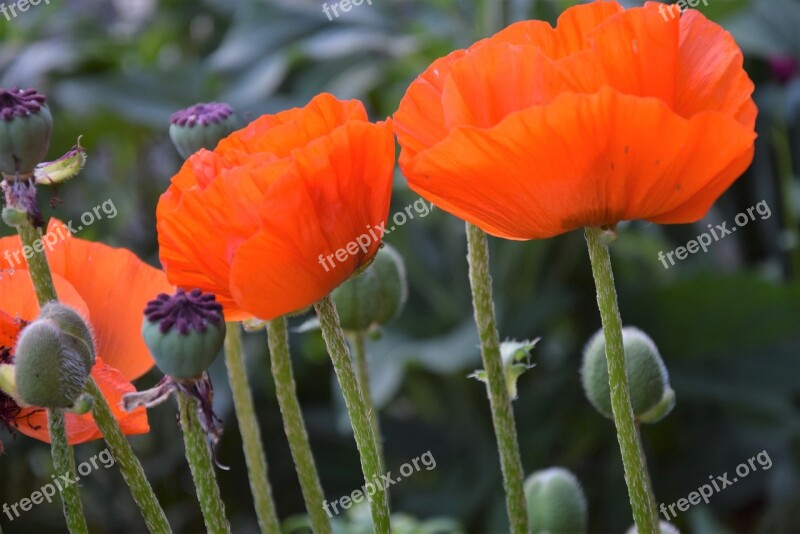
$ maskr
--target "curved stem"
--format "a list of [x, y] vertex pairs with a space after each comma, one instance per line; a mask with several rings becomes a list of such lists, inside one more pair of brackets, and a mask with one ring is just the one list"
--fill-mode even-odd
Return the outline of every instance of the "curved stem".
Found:
[[248, 475], [259, 525], [262, 533], [280, 532], [280, 526], [268, 478], [268, 469], [260, 431], [245, 367], [242, 348], [241, 329], [239, 323], [228, 322], [225, 341], [225, 360], [236, 414], [242, 439], [243, 450], [248, 470]]
[[313, 530], [316, 534], [331, 534], [331, 525], [325, 510], [324, 496], [298, 400], [291, 364], [287, 325], [284, 317], [280, 317], [268, 322], [268, 336], [271, 367], [276, 389], [276, 393], [282, 416], [284, 427], [300, 483], [302, 492]]
[[382, 534], [391, 532], [390, 517], [387, 495], [380, 478], [380, 465], [375, 437], [372, 428], [368, 411], [355, 373], [335, 305], [329, 295], [315, 304], [322, 331], [345, 401], [359, 452], [366, 485], [370, 483], [375, 490], [369, 501], [375, 532]]
[[351, 332], [349, 336], [353, 349], [353, 355], [356, 365], [360, 385], [362, 390], [362, 394], [369, 413], [374, 435], [376, 440], [376, 444], [379, 460], [380, 471], [385, 473], [386, 467], [386, 462], [384, 456], [380, 427], [379, 416], [374, 404], [371, 391], [369, 371], [369, 356], [366, 350], [365, 335], [363, 331]]
[[585, 231], [594, 278], [597, 290], [597, 300], [606, 342], [606, 350], [611, 396], [612, 409], [620, 447], [629, 496], [637, 529], [640, 534], [654, 534], [658, 532], [659, 521], [652, 489], [649, 483], [646, 461], [632, 407], [626, 370], [622, 332], [622, 323], [618, 308], [617, 297], [608, 247], [604, 238], [602, 229], [587, 227]]
[[143, 469], [121, 429], [106, 400], [93, 378], [89, 377], [85, 391], [93, 397], [92, 410], [92, 415], [106, 442], [140, 510], [149, 531], [155, 533], [170, 533], [171, 529], [164, 512], [152, 488], [147, 479]]
[[187, 459], [191, 470], [206, 528], [210, 534], [230, 534], [230, 527], [226, 518], [224, 505], [221, 499], [214, 469], [215, 469], [211, 451], [197, 415], [197, 401], [180, 390], [177, 394]]
[[77, 483], [78, 478], [76, 474], [74, 455], [71, 448], [67, 442], [64, 413], [57, 409], [47, 409], [48, 419], [48, 426], [51, 442], [51, 451], [56, 477], [67, 476], [76, 483], [65, 484], [61, 489], [61, 493], [63, 504], [63, 509], [69, 531], [73, 534], [88, 533]]
[[486, 232], [467, 222], [467, 234], [469, 274], [472, 291], [475, 319], [478, 329], [492, 417], [497, 440], [506, 495], [506, 503], [511, 532], [515, 534], [527, 534], [529, 527], [523, 485], [523, 472], [512, 406], [507, 387], [501, 355], [492, 294], [492, 283], [489, 266], [489, 253]]

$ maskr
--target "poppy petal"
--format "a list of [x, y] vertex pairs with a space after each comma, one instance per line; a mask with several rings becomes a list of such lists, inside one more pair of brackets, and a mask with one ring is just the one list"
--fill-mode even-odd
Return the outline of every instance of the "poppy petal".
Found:
[[[675, 114], [661, 100], [623, 95], [608, 87], [594, 95], [565, 93], [548, 106], [538, 106], [512, 115], [492, 129], [458, 128], [443, 142], [420, 155], [406, 172], [411, 188], [453, 214], [475, 224], [491, 234], [510, 239], [547, 238], [582, 226], [610, 224], [634, 218], [653, 219], [695, 200], [695, 195], [702, 195], [709, 203], [746, 167], [752, 157], [754, 134], [726, 115], [705, 113], [687, 120]], [[708, 142], [710, 132], [726, 131], [725, 145]], [[575, 140], [581, 140], [582, 150], [575, 150]]]
[[[135, 392], [135, 388], [126, 380], [122, 373], [97, 358], [96, 362], [91, 374], [107, 401], [124, 434], [129, 435], [147, 433], [149, 429], [146, 410], [141, 407], [129, 412], [123, 411], [120, 404], [123, 394]], [[33, 438], [49, 443], [50, 437], [48, 432], [46, 411], [39, 408], [24, 408], [16, 418], [16, 427], [21, 433]], [[68, 441], [72, 445], [96, 439], [103, 438], [95, 423], [91, 413], [80, 415], [72, 413], [66, 413], [66, 426]]]
[[[26, 321], [33, 321], [39, 314], [40, 308], [35, 294], [29, 271], [22, 269], [17, 269], [12, 271], [0, 271], [0, 309], [11, 316]], [[87, 304], [75, 288], [68, 281], [58, 274], [52, 273], [53, 282], [60, 301], [75, 309], [85, 320], [91, 321], [91, 315]]]
[[[327, 137], [322, 138], [295, 152], [293, 165], [270, 189], [260, 210], [263, 215], [262, 231], [241, 245], [236, 252], [231, 270], [230, 286], [233, 297], [240, 305], [262, 319], [269, 319], [307, 306], [325, 296], [377, 253], [388, 211], [394, 158], [394, 141], [390, 122], [374, 124], [356, 121], [336, 129]], [[349, 248], [343, 261], [324, 266], [325, 257]], [[354, 236], [365, 236], [363, 249], [352, 241]]]

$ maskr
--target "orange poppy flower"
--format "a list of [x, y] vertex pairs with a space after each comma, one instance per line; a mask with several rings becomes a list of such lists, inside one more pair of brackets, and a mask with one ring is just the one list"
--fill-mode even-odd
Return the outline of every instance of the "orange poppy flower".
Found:
[[742, 53], [729, 33], [691, 8], [678, 17], [665, 16], [663, 4], [654, 3], [625, 11], [617, 2], [598, 2], [566, 9], [555, 28], [539, 20], [515, 23], [492, 37], [436, 60], [408, 89], [393, 120], [402, 150], [399, 162], [411, 188], [440, 207], [498, 237], [520, 240], [546, 238], [584, 226], [612, 225], [623, 220], [643, 219], [658, 223], [688, 223], [702, 218], [717, 198], [747, 169], [753, 157], [756, 108], [751, 96], [754, 86], [742, 67]]
[[[136, 391], [130, 382], [147, 372], [155, 364], [140, 335], [143, 310], [148, 300], [158, 293], [173, 291], [163, 273], [143, 263], [129, 251], [71, 237], [67, 227], [53, 219], [43, 242], [53, 275], [54, 284], [60, 301], [76, 309], [92, 327], [98, 356], [91, 374], [104, 394], [124, 433], [137, 434], [149, 432], [146, 412], [143, 408], [127, 414], [119, 405], [122, 395]], [[17, 235], [0, 239], [0, 360], [6, 363], [10, 360], [17, 337], [23, 327], [38, 316], [39, 308], [24, 259], [24, 253]], [[0, 421], [30, 437], [49, 442], [45, 410], [36, 408], [20, 408], [8, 397], [0, 391]], [[91, 414], [78, 415], [66, 413], [66, 426], [69, 442], [73, 444], [101, 438]]]
[[369, 123], [364, 107], [359, 101], [341, 101], [328, 94], [318, 95], [305, 107], [261, 117], [221, 141], [214, 151], [201, 150], [189, 157], [159, 201], [157, 212], [160, 258], [170, 281], [178, 286], [216, 294], [228, 320], [241, 320], [255, 317], [268, 320], [303, 308], [322, 298], [372, 259], [379, 247], [389, 207], [394, 159], [394, 138], [390, 122]]

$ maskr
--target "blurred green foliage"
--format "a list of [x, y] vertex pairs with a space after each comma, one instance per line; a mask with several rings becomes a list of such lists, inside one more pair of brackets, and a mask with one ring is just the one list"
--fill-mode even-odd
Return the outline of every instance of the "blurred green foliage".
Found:
[[[392, 114], [409, 82], [437, 57], [464, 46], [514, 20], [537, 18], [553, 21], [572, 0], [374, 0], [330, 22], [321, 10], [323, 0], [57, 0], [0, 22], [0, 86], [34, 86], [49, 96], [54, 118], [51, 160], [68, 150], [80, 134], [90, 156], [82, 176], [56, 192], [63, 203], [46, 214], [69, 220], [111, 198], [120, 213], [84, 229], [78, 237], [130, 248], [156, 264], [155, 204], [181, 163], [166, 134], [170, 112], [199, 101], [226, 100], [248, 118], [302, 104], [320, 90], [365, 101], [376, 119]], [[748, 532], [783, 533], [800, 532], [800, 254], [797, 223], [800, 210], [800, 76], [778, 81], [770, 65], [778, 56], [800, 62], [800, 3], [790, 0], [711, 0], [699, 9], [731, 31], [744, 50], [759, 109], [757, 152], [752, 167], [698, 224], [673, 227], [627, 222], [612, 250], [624, 323], [645, 329], [659, 346], [677, 395], [677, 409], [662, 422], [642, 429], [658, 500], [671, 503], [765, 449], [774, 463], [771, 469], [756, 472], [675, 520], [684, 533]], [[439, 517], [428, 531], [408, 517], [409, 532], [501, 533], [506, 529], [499, 466], [483, 384], [466, 378], [480, 363], [470, 304], [463, 223], [437, 209], [397, 230], [387, 239], [405, 257], [411, 289], [406, 311], [369, 348], [390, 469], [431, 450], [438, 468], [417, 473], [392, 488], [393, 510], [423, 519]], [[518, 243], [492, 240], [492, 264], [501, 337], [542, 340], [533, 352], [535, 367], [521, 377], [515, 406], [526, 473], [556, 465], [574, 470], [587, 491], [591, 532], [623, 532], [631, 522], [613, 424], [595, 413], [582, 394], [578, 372], [582, 346], [599, 327], [589, 263], [580, 231], [545, 241]], [[327, 498], [335, 499], [361, 486], [358, 458], [319, 333], [305, 332], [292, 337], [299, 390]], [[151, 434], [131, 438], [177, 532], [199, 532], [202, 525], [171, 404], [151, 410]], [[258, 406], [278, 508], [284, 519], [303, 513], [303, 505], [275, 401], [263, 333], [246, 338], [251, 381]], [[235, 533], [257, 532], [238, 433], [222, 365], [213, 367], [217, 409], [227, 425], [217, 456], [232, 469], [218, 474]], [[117, 470], [94, 471], [81, 485], [88, 519], [94, 532], [144, 532], [144, 525]], [[27, 438], [2, 435], [6, 453], [0, 459], [0, 502], [14, 503], [50, 480], [49, 447]], [[667, 270], [656, 255], [670, 250], [764, 199], [773, 213]], [[57, 532], [65, 529], [59, 504], [42, 504], [12, 523], [0, 516], [5, 532]], [[397, 173], [393, 212], [417, 200]], [[76, 447], [79, 462], [104, 448], [101, 441]], [[136, 384], [143, 389], [159, 379], [155, 371]]]

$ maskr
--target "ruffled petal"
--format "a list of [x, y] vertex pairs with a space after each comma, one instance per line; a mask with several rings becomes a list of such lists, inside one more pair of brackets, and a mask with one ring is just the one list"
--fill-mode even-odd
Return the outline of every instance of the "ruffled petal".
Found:
[[[135, 392], [135, 388], [126, 380], [122, 373], [97, 358], [96, 362], [91, 374], [107, 401], [124, 434], [129, 435], [140, 434], [149, 432], [149, 427], [146, 410], [140, 407], [130, 412], [126, 412], [120, 407], [123, 394]], [[17, 415], [15, 423], [17, 428], [21, 433], [33, 438], [49, 443], [50, 437], [48, 432], [46, 411], [39, 408], [25, 408]], [[91, 413], [81, 415], [66, 413], [66, 426], [68, 441], [71, 445], [102, 438], [101, 434], [95, 423]]]
[[[394, 159], [394, 140], [390, 121], [374, 124], [355, 120], [295, 152], [294, 162], [285, 175], [278, 179], [269, 190], [260, 210], [263, 218], [261, 231], [237, 249], [231, 271], [230, 285], [233, 297], [240, 306], [262, 319], [270, 319], [306, 307], [326, 295], [374, 256], [379, 246], [389, 207]], [[335, 259], [336, 250], [349, 248], [350, 252], [341, 254], [343, 261]], [[356, 245], [358, 238], [364, 246]]]
[[[607, 88], [594, 95], [563, 94], [548, 106], [541, 106], [511, 115], [491, 130], [458, 127], [446, 141], [419, 155], [407, 174], [411, 188], [451, 213], [477, 225], [495, 236], [513, 239], [546, 238], [581, 227], [616, 223], [621, 220], [656, 218], [696, 199], [697, 194], [713, 199], [744, 169], [751, 158], [754, 133], [723, 114], [707, 113], [685, 120], [659, 100], [632, 97]], [[720, 137], [724, 131], [724, 144], [707, 142]], [[575, 150], [576, 139], [581, 141], [581, 150]]]

